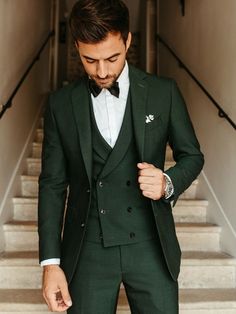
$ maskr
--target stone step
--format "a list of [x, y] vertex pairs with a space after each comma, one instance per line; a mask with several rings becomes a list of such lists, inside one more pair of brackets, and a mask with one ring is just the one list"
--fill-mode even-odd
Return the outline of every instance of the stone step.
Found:
[[[179, 314], [234, 314], [236, 313], [236, 289], [180, 289], [179, 294]], [[117, 314], [131, 314], [125, 293], [123, 289], [121, 289], [119, 297], [118, 309]], [[123, 310], [125, 312], [118, 312]]]
[[220, 237], [221, 227], [210, 223], [175, 223], [177, 235], [180, 245], [182, 251], [219, 251], [220, 249], [219, 243]]
[[[22, 175], [21, 178], [21, 196], [26, 197], [37, 197], [38, 195], [38, 176], [34, 175]], [[180, 197], [180, 199], [193, 199], [195, 198], [198, 181], [199, 180], [195, 180], [192, 184]]]
[[32, 150], [31, 157], [34, 158], [39, 158], [39, 159], [41, 158], [42, 148], [42, 143], [34, 142], [32, 144]]
[[43, 129], [42, 128], [38, 128], [36, 131], [35, 140], [37, 143], [42, 143], [43, 139]]
[[[179, 300], [180, 314], [236, 314], [236, 289], [180, 289]], [[41, 290], [37, 289], [0, 289], [0, 312], [3, 314], [14, 314], [18, 313], [31, 314], [41, 314], [52, 313], [48, 311], [43, 299]], [[129, 306], [127, 300], [124, 290], [122, 288], [120, 291], [117, 314], [130, 314]]]
[[38, 243], [37, 224], [36, 222], [28, 221], [20, 222], [22, 221], [13, 221], [3, 225], [4, 234], [5, 240], [5, 250], [13, 252], [14, 251], [36, 251], [38, 248]]
[[[206, 222], [206, 209], [208, 205], [208, 201], [202, 200], [190, 200], [179, 200], [176, 205], [173, 209], [173, 211], [175, 222]], [[25, 221], [30, 220], [37, 220], [37, 212], [38, 198], [26, 198], [20, 197], [18, 198], [13, 198], [14, 214], [13, 220], [18, 220]]]
[[[236, 259], [226, 254], [218, 252], [183, 252], [181, 264], [181, 270], [179, 278], [179, 287], [182, 289], [216, 288], [227, 289], [236, 287], [235, 277]], [[27, 288], [36, 289], [41, 287], [41, 280], [42, 270], [38, 263], [38, 252], [9, 252], [1, 255], [0, 258], [0, 289], [8, 289], [12, 288], [17, 289], [23, 289]]]
[[[183, 251], [219, 251], [219, 239], [221, 228], [213, 224], [207, 223], [176, 223], [176, 228], [177, 234], [180, 244]], [[5, 234], [5, 243], [6, 251], [28, 251], [37, 250], [38, 241], [37, 226], [37, 221], [12, 221], [3, 225], [3, 229]]]
[[16, 197], [11, 201], [13, 201], [13, 205], [14, 211], [13, 220], [26, 221], [30, 220], [31, 221], [37, 220], [37, 212], [38, 200], [37, 198], [23, 197]]
[[166, 161], [172, 161], [173, 160], [172, 151], [172, 150], [169, 145], [167, 145], [166, 152], [166, 159], [165, 157]]
[[179, 199], [176, 204], [174, 208], [173, 206], [172, 212], [173, 210], [174, 219], [176, 223], [192, 222], [196, 222], [202, 223], [206, 222], [206, 214], [208, 203], [209, 202], [205, 200], [189, 199]]

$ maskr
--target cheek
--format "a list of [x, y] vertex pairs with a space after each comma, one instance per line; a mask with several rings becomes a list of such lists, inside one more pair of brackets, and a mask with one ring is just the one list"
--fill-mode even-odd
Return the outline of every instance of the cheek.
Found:
[[88, 64], [87, 62], [83, 62], [81, 59], [84, 68], [87, 74], [88, 73], [90, 75], [94, 74], [96, 71], [96, 66], [93, 64]]

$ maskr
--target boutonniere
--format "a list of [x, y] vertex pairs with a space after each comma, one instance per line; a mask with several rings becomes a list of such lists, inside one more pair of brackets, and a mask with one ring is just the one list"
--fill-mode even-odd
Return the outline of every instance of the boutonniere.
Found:
[[150, 123], [155, 119], [154, 115], [149, 115], [147, 116], [146, 117], [146, 122], [145, 120], [146, 124]]

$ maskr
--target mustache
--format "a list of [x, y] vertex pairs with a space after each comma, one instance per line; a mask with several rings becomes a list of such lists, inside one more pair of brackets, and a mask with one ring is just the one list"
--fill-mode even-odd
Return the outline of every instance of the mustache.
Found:
[[92, 76], [92, 77], [94, 80], [105, 81], [109, 79], [116, 79], [116, 75], [108, 75], [104, 78], [102, 78], [98, 76]]

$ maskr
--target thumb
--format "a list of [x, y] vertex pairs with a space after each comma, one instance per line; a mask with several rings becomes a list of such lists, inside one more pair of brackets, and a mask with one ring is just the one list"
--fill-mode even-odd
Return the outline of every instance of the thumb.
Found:
[[138, 163], [137, 166], [139, 169], [144, 169], [151, 168], [155, 167], [153, 165], [146, 162], [141, 162], [143, 163]]
[[64, 302], [68, 307], [72, 306], [72, 301], [68, 290], [68, 286], [66, 285], [62, 285], [60, 288], [61, 296]]

